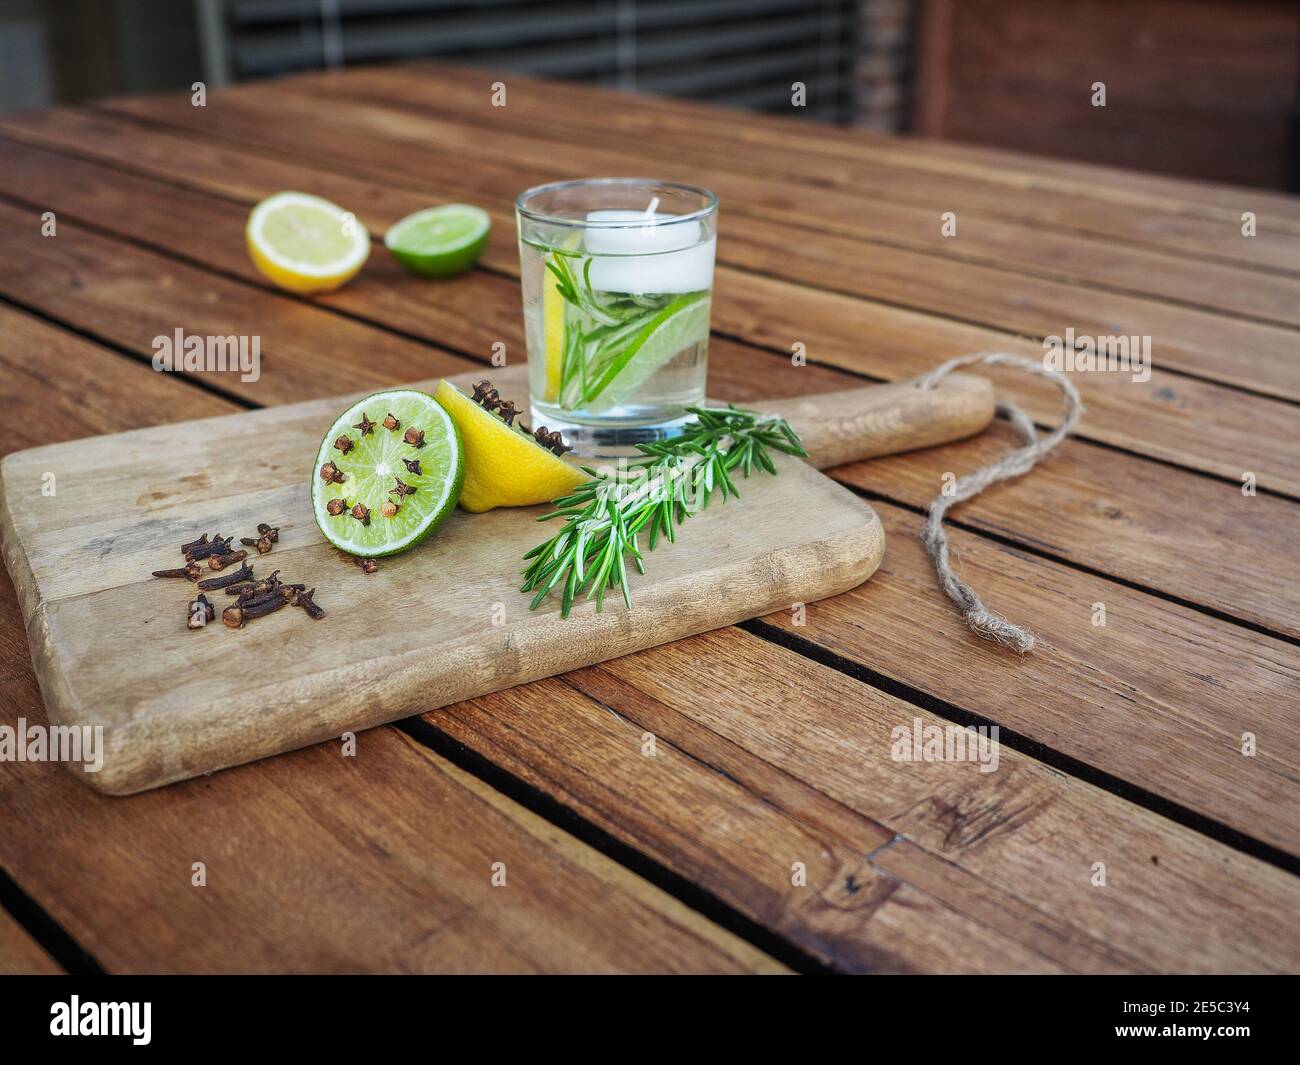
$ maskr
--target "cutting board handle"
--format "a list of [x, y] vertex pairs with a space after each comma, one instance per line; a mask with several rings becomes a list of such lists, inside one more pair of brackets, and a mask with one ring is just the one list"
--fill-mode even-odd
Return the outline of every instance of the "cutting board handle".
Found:
[[995, 413], [994, 387], [986, 378], [953, 372], [925, 391], [911, 382], [876, 385], [824, 394], [759, 401], [746, 406], [785, 417], [800, 435], [809, 454], [808, 462], [820, 469], [855, 461], [950, 442], [976, 434], [987, 426]]

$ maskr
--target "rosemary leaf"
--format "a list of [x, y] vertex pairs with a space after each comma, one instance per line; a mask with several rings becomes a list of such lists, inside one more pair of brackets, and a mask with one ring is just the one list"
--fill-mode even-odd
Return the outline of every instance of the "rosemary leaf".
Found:
[[[687, 408], [693, 417], [678, 438], [639, 446], [645, 456], [607, 474], [584, 466], [593, 479], [553, 503], [556, 509], [538, 519], [563, 518], [563, 526], [557, 534], [528, 552], [521, 591], [535, 593], [529, 608], [536, 609], [558, 585], [562, 586], [561, 615], [567, 617], [578, 594], [594, 600], [599, 613], [606, 590], [618, 587], [628, 608], [632, 605], [626, 562], [629, 554], [639, 574], [645, 572], [644, 557], [637, 541], [642, 531], [647, 534], [646, 549], [653, 551], [661, 538], [675, 543], [676, 526], [707, 506], [717, 491], [725, 502], [740, 494], [731, 473], [738, 469], [746, 479], [755, 468], [774, 475], [777, 471], [771, 451], [806, 457], [799, 437], [784, 420], [730, 407], [720, 408]], [[566, 263], [553, 271], [564, 282], [572, 279]]]

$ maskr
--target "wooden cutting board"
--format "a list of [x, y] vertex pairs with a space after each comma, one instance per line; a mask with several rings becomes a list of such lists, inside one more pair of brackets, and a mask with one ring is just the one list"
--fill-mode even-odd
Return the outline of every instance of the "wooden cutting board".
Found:
[[[355, 397], [342, 397], [49, 446], [12, 454], [0, 466], [0, 544], [19, 597], [50, 725], [103, 726], [104, 768], [75, 774], [97, 790], [118, 794], [135, 792], [274, 754], [844, 591], [871, 576], [884, 554], [884, 533], [870, 506], [805, 463], [779, 457], [780, 475], [742, 481], [740, 498], [690, 518], [676, 544], [662, 546], [649, 557], [647, 575], [632, 577], [634, 609], [608, 598], [603, 613], [584, 603], [563, 621], [553, 601], [532, 612], [517, 586], [524, 552], [550, 533], [534, 520], [544, 507], [454, 514], [430, 541], [367, 575], [323, 541], [311, 515], [308, 484], [315, 448], [337, 412]], [[783, 406], [823, 464], [953, 439], [981, 429], [992, 415], [992, 391], [982, 379], [956, 376], [931, 393], [894, 385], [838, 394], [831, 402], [788, 400]], [[254, 569], [313, 587], [328, 616], [317, 622], [291, 607], [232, 631], [218, 621], [193, 632], [185, 624], [193, 583], [149, 576], [152, 570], [182, 564], [178, 546], [204, 532], [246, 537], [263, 521], [280, 526], [280, 542]], [[519, 369], [494, 373], [504, 394], [527, 394]], [[232, 600], [219, 592], [209, 594], [219, 611]]]

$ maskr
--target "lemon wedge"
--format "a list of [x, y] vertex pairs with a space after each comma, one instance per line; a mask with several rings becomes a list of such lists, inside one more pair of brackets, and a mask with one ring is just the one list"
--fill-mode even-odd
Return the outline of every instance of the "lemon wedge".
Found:
[[259, 202], [250, 213], [246, 227], [246, 240], [250, 256], [260, 272], [278, 286], [297, 293], [327, 292], [338, 288], [359, 271], [370, 254], [370, 235], [351, 213], [325, 199], [298, 192], [287, 191], [275, 194]]
[[465, 456], [464, 476], [459, 498], [460, 506], [469, 512], [480, 512], [504, 506], [521, 506], [546, 502], [567, 494], [587, 478], [579, 469], [552, 453], [519, 428], [508, 426], [495, 414], [484, 409], [452, 384], [442, 380], [434, 396], [451, 418], [463, 441]]

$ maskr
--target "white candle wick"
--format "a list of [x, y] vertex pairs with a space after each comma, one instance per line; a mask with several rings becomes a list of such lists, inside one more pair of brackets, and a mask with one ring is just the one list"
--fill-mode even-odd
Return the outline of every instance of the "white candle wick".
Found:
[[647, 207], [645, 212], [646, 218], [652, 218], [654, 215], [660, 202], [660, 198], [658, 196], [654, 196]]

